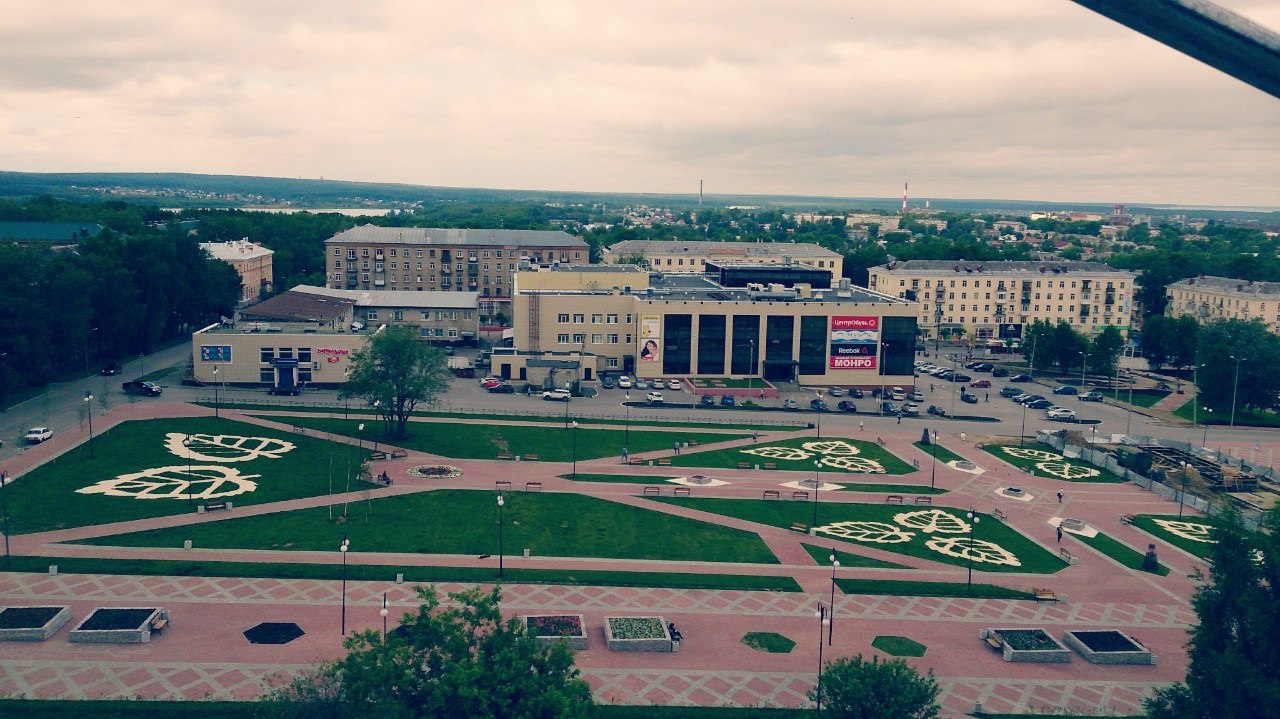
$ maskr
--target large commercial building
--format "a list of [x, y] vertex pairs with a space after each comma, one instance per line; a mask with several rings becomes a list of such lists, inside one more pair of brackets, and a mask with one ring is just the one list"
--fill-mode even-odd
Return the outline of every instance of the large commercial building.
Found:
[[[641, 377], [755, 378], [813, 386], [874, 386], [912, 383], [916, 327], [914, 304], [842, 282], [835, 288], [815, 288], [809, 285], [755, 284], [742, 288], [722, 286], [705, 276], [651, 274], [631, 265], [539, 268], [516, 273], [514, 356], [584, 356], [594, 363], [594, 371], [632, 374]], [[521, 365], [494, 354], [494, 371], [521, 379]]]
[[474, 344], [478, 330], [477, 294], [473, 292], [367, 292], [300, 286], [242, 311], [235, 320], [209, 326], [192, 335], [193, 376], [200, 381], [239, 384], [257, 384], [284, 388], [308, 384], [336, 385], [344, 382], [351, 352], [362, 347], [369, 335], [389, 326], [412, 326], [423, 339], [439, 345]]
[[811, 243], [767, 243], [655, 240], [625, 240], [602, 250], [602, 262], [609, 264], [634, 263], [641, 260], [654, 272], [686, 274], [700, 274], [706, 271], [708, 262], [719, 264], [762, 264], [767, 265], [797, 263], [830, 272], [836, 279], [841, 276], [843, 258], [840, 254]]
[[1067, 322], [1083, 333], [1094, 333], [1109, 325], [1128, 332], [1133, 308], [1135, 274], [1099, 263], [1072, 261], [991, 261], [909, 260], [869, 268], [869, 288], [912, 302], [924, 337], [933, 338], [963, 330], [970, 338], [1019, 340], [1026, 325], [1041, 320], [1052, 323]]
[[326, 241], [327, 284], [330, 288], [352, 290], [470, 292], [479, 295], [479, 309], [489, 323], [498, 324], [509, 315], [514, 276], [522, 260], [532, 263], [585, 263], [590, 261], [588, 244], [561, 231], [498, 230], [492, 229], [440, 229], [383, 227], [366, 224], [337, 234]]
[[1178, 281], [1166, 286], [1167, 303], [1165, 313], [1169, 317], [1190, 316], [1201, 322], [1208, 322], [1221, 319], [1262, 320], [1271, 332], [1280, 334], [1280, 282], [1255, 282], [1228, 278], [1201, 276]]
[[245, 240], [214, 243], [200, 243], [200, 247], [206, 251], [213, 258], [230, 264], [241, 277], [242, 286], [240, 303], [252, 302], [265, 295], [270, 293], [273, 283], [273, 251], [267, 248], [244, 239]]

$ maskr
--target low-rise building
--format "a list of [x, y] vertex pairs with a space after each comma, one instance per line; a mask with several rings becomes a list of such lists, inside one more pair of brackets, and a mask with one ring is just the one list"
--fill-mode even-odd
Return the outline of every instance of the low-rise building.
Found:
[[239, 241], [200, 243], [200, 247], [215, 259], [225, 262], [233, 267], [240, 276], [242, 285], [240, 303], [252, 302], [270, 293], [273, 285], [273, 251], [265, 247], [244, 239]]
[[1271, 332], [1280, 334], [1280, 282], [1258, 282], [1219, 277], [1199, 276], [1178, 281], [1166, 286], [1167, 301], [1165, 315], [1171, 317], [1190, 316], [1203, 323], [1221, 319], [1262, 320]]
[[655, 272], [683, 274], [702, 274], [708, 262], [724, 263], [779, 264], [799, 263], [831, 272], [834, 277], [841, 277], [843, 256], [813, 243], [686, 241], [671, 240], [625, 240], [602, 250], [602, 262], [606, 264], [642, 263]]
[[53, 249], [63, 249], [77, 246], [81, 242], [97, 236], [103, 231], [103, 227], [95, 223], [0, 221], [0, 242], [8, 242], [26, 245], [44, 246]]

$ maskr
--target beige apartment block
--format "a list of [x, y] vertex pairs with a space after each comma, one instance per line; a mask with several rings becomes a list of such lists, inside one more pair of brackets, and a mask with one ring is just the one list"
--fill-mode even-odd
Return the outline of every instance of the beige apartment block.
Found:
[[1218, 277], [1201, 276], [1178, 281], [1166, 286], [1167, 303], [1165, 313], [1169, 317], [1190, 316], [1203, 323], [1222, 319], [1263, 320], [1271, 332], [1280, 334], [1280, 282], [1258, 282]]
[[200, 243], [200, 247], [206, 251], [213, 258], [230, 264], [240, 276], [242, 285], [240, 303], [252, 302], [271, 291], [273, 281], [272, 250], [244, 239], [220, 243]]
[[923, 337], [932, 338], [962, 328], [969, 337], [980, 340], [996, 339], [1015, 340], [1021, 337], [1026, 325], [1041, 320], [1052, 323], [1067, 322], [1083, 333], [1093, 334], [1110, 325], [1126, 332], [1131, 328], [1135, 274], [1099, 263], [1072, 261], [1001, 261], [989, 262], [937, 260], [910, 260], [869, 268], [869, 288], [913, 302]]
[[646, 291], [651, 284], [648, 271], [633, 265], [562, 265], [546, 267], [534, 267], [517, 272], [513, 317], [514, 346], [523, 352], [540, 353], [584, 353], [598, 357], [599, 371], [620, 370], [626, 357], [634, 355], [635, 311], [634, 293]]
[[488, 322], [496, 324], [502, 315], [510, 316], [515, 275], [522, 262], [540, 264], [590, 262], [588, 243], [561, 231], [502, 230], [496, 229], [442, 229], [383, 227], [366, 224], [337, 234], [326, 241], [327, 286], [334, 289], [430, 292], [473, 292], [479, 296], [479, 307]]
[[655, 240], [625, 240], [602, 250], [602, 262], [609, 264], [635, 263], [642, 260], [651, 270], [665, 273], [698, 274], [705, 271], [707, 262], [723, 264], [732, 263], [779, 264], [798, 263], [830, 271], [835, 279], [841, 276], [843, 256], [813, 243], [767, 243]]

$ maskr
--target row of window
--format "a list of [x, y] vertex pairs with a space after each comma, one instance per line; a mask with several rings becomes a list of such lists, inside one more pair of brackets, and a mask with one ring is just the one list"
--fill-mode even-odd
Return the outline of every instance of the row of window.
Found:
[[[1076, 311], [1076, 305], [1066, 305], [1066, 311], [1073, 313]], [[1052, 305], [1044, 305], [1044, 312], [1054, 312], [1054, 306]], [[1125, 305], [1119, 305], [1117, 309], [1118, 313], [1125, 313], [1127, 310]], [[1041, 305], [1036, 304], [1032, 306], [1032, 311], [1037, 313], [1041, 311]], [[922, 306], [921, 315], [928, 315], [930, 312], [928, 307]], [[982, 311], [987, 312], [991, 312], [991, 305], [982, 305]], [[964, 312], [968, 310], [967, 305], [962, 303], [959, 307], [959, 311]], [[955, 311], [955, 304], [947, 304], [947, 311]], [[1082, 312], [1086, 311], [1090, 309], [1090, 305], [1081, 305]], [[1057, 305], [1057, 312], [1062, 314], [1064, 305]], [[977, 311], [979, 306], [975, 304], [972, 310]], [[997, 306], [997, 314], [1000, 314], [999, 310], [1001, 306]], [[1093, 308], [1095, 313], [1100, 312], [1095, 308]], [[1008, 309], [1012, 313], [1012, 305]]]
[[[825, 268], [834, 269], [836, 265], [835, 260], [808, 260], [802, 259], [801, 262], [807, 264], [820, 268]], [[668, 267], [675, 266], [684, 266], [685, 262], [684, 258], [673, 258], [667, 257], [664, 265]], [[705, 266], [707, 260], [703, 258], [689, 258], [689, 266]], [[651, 258], [651, 266], [655, 267], [664, 266], [663, 258]]]
[[[260, 362], [265, 363], [269, 363], [276, 359], [295, 359], [294, 348], [288, 347], [275, 348], [269, 347], [260, 347]], [[297, 348], [297, 354], [296, 358], [299, 363], [310, 363], [312, 360], [312, 348]]]
[[[560, 324], [584, 324], [586, 315], [582, 313], [559, 313], [556, 321]], [[593, 313], [591, 316], [591, 324], [618, 324], [619, 320], [619, 315], [615, 313]], [[633, 323], [633, 314], [627, 313], [625, 317], [626, 324]]]
[[[371, 248], [346, 248], [345, 255], [349, 260], [354, 260], [360, 257], [367, 258], [371, 256]], [[479, 259], [487, 259], [491, 256], [496, 259], [504, 259], [504, 250], [480, 250]], [[410, 257], [410, 248], [393, 248], [386, 250], [386, 255], [392, 257]], [[581, 251], [566, 252], [561, 251], [558, 258], [563, 262], [567, 262], [571, 256], [574, 261], [583, 259]], [[463, 250], [453, 253], [447, 250], [441, 250], [443, 257], [451, 257], [454, 253], [460, 259], [464, 254]], [[465, 252], [469, 261], [477, 261], [477, 251], [472, 250]], [[344, 255], [343, 248], [334, 246], [333, 254], [336, 258]], [[419, 258], [424, 257], [424, 249], [414, 248], [413, 256]], [[426, 249], [426, 256], [432, 258], [437, 257], [437, 249]], [[535, 261], [541, 261], [542, 255], [534, 251], [528, 256]], [[549, 261], [555, 259], [556, 252], [547, 250], [545, 258]], [[506, 256], [515, 259], [519, 257], [516, 250], [510, 250]], [[373, 256], [383, 256], [383, 250], [378, 248]]]
[[[397, 261], [390, 261], [389, 270], [411, 269], [411, 265], [416, 265], [416, 270], [423, 270], [423, 262], [411, 263], [407, 261], [402, 263], [404, 268], [400, 267], [401, 263]], [[460, 274], [464, 271], [464, 263], [459, 262], [452, 265], [444, 262], [441, 269], [448, 272], [451, 267]], [[350, 261], [348, 270], [362, 269], [367, 271], [371, 269], [370, 261], [365, 260], [360, 263], [359, 269], [356, 265], [356, 261]], [[375, 260], [372, 266], [374, 272], [384, 272], [387, 264], [380, 260]], [[343, 269], [343, 261], [339, 259], [333, 261], [333, 269]], [[494, 262], [493, 269], [499, 272], [503, 272], [503, 264]], [[506, 267], [508, 272], [515, 272], [515, 263], [507, 263]], [[437, 267], [436, 262], [427, 262], [428, 269], [434, 271]], [[484, 272], [490, 272], [490, 263], [483, 263], [482, 268]]]
[[[1054, 288], [1054, 281], [1036, 280], [1034, 285], [1037, 289], [1042, 287]], [[1068, 281], [1060, 279], [1056, 287], [1064, 289], [1068, 287]], [[911, 286], [917, 289], [922, 281], [918, 279], [911, 279]], [[983, 280], [974, 280], [972, 287], [977, 288], [983, 287]], [[959, 280], [961, 288], [970, 286], [968, 280]], [[990, 289], [993, 285], [993, 280], [985, 280], [985, 287]], [[904, 278], [899, 280], [899, 287], [906, 287], [907, 280]], [[949, 287], [953, 288], [957, 287], [957, 280], [949, 280]], [[1077, 288], [1077, 281], [1073, 280], [1069, 283], [1070, 288]], [[1113, 281], [1106, 281], [1106, 288], [1113, 289]], [[1121, 290], [1127, 285], [1123, 280], [1117, 284]], [[1032, 281], [1024, 279], [1023, 284], [1029, 286]], [[1006, 281], [996, 280], [1000, 286], [1004, 286]], [[1019, 282], [1013, 279], [1010, 284], [1015, 285]], [[941, 285], [945, 281], [940, 280], [937, 285]], [[1083, 282], [1102, 282], [1087, 280]], [[1087, 284], [1084, 289], [1091, 289]]]
[[[473, 319], [473, 310], [428, 310], [419, 312], [421, 321], [431, 321], [434, 316], [435, 321], [456, 320], [460, 319], [467, 320]], [[405, 319], [406, 311], [401, 309], [389, 310], [390, 318], [400, 322]], [[366, 311], [366, 318], [371, 321], [375, 321], [379, 319], [380, 310], [371, 308]], [[408, 314], [412, 314], [411, 310]]]
[[[958, 318], [950, 316], [946, 316], [945, 321], [946, 324], [964, 324], [967, 319], [962, 316]], [[1098, 315], [1094, 315], [1090, 323], [1087, 318], [1081, 318], [1079, 324], [1091, 324], [1096, 325], [1100, 324]], [[1076, 318], [1072, 315], [1068, 315], [1063, 319], [1069, 324], [1076, 324]], [[979, 317], [971, 317], [968, 324], [975, 325], [979, 325]], [[994, 325], [999, 323], [992, 323], [990, 317], [982, 317], [982, 323]], [[1127, 315], [1118, 313], [1117, 317], [1123, 317]], [[1112, 320], [1101, 324], [1113, 324]]]
[[[270, 367], [260, 368], [259, 382], [270, 384], [275, 384], [275, 369]], [[297, 368], [296, 380], [300, 383], [307, 383], [311, 382], [313, 377], [312, 370], [308, 367], [305, 368], [301, 366]]]
[[[585, 344], [587, 336], [585, 333], [559, 333], [557, 336], [557, 343], [566, 345], [570, 344], [579, 345]], [[616, 333], [594, 333], [590, 335], [590, 344], [619, 344], [620, 335]], [[632, 344], [633, 334], [627, 333], [625, 336], [625, 344]]]
[[[388, 274], [387, 281], [391, 284], [401, 284], [401, 279], [404, 284], [411, 284], [411, 275], [407, 274], [400, 275]], [[472, 278], [475, 282], [487, 286], [491, 284], [490, 277], [486, 276], [482, 278]], [[341, 284], [344, 275], [340, 273], [333, 273], [330, 277], [333, 282]], [[441, 283], [444, 288], [448, 289], [452, 283], [451, 278], [446, 276], [442, 278]], [[368, 284], [371, 280], [371, 273], [360, 273], [361, 281]], [[493, 278], [492, 284], [496, 286], [503, 286], [503, 277]], [[345, 278], [349, 282], [356, 282], [356, 273], [348, 273]], [[435, 284], [438, 278], [433, 275], [427, 278], [427, 284]], [[416, 283], [424, 283], [424, 275], [416, 275]], [[457, 283], [459, 287], [466, 283], [460, 277]], [[515, 284], [513, 279], [510, 284]]]
[[[1065, 301], [1068, 297], [1064, 295], [1069, 295], [1069, 300], [1076, 301], [1076, 293], [1063, 293], [1059, 292], [1057, 299]], [[1088, 300], [1098, 301], [1104, 299], [1102, 295], [1095, 295], [1084, 298]], [[1122, 294], [1110, 296], [1113, 300], [1117, 298], [1122, 301], [1127, 298], [1127, 294], [1121, 293]], [[922, 299], [926, 301], [930, 300], [930, 292], [924, 291]], [[956, 293], [948, 292], [947, 299], [956, 300]], [[1052, 293], [1043, 293], [1045, 300], [1053, 300]], [[1034, 300], [1042, 300], [1042, 293], [1038, 292], [1034, 294]], [[960, 292], [960, 299], [968, 299], [968, 292]], [[1003, 293], [997, 293], [997, 299], [1000, 300], [1006, 299]], [[987, 292], [983, 298], [988, 300], [992, 299], [991, 293]], [[979, 294], [975, 292], [973, 299], [980, 299]], [[941, 299], [941, 292], [938, 298]], [[1008, 299], [1012, 300], [1013, 296]]]

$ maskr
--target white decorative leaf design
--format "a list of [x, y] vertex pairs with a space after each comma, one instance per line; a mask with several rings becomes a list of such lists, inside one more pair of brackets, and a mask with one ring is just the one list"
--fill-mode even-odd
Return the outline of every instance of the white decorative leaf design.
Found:
[[955, 515], [939, 509], [933, 509], [901, 513], [894, 516], [894, 521], [904, 526], [929, 534], [962, 534], [970, 531], [970, 525]]
[[856, 455], [860, 454], [860, 450], [849, 442], [838, 440], [830, 441], [817, 441], [804, 443], [803, 447], [807, 450], [817, 453], [827, 455]]
[[823, 465], [856, 473], [869, 473], [878, 474], [886, 472], [885, 468], [877, 462], [866, 458], [843, 455], [836, 455], [832, 456], [825, 456], [820, 460]]
[[1011, 456], [1023, 459], [1040, 461], [1063, 460], [1064, 458], [1062, 455], [1046, 451], [1029, 448], [1002, 446], [1001, 451]]
[[1210, 534], [1211, 525], [1200, 523], [1173, 520], [1153, 519], [1154, 523], [1170, 533], [1191, 541], [1206, 543], [1213, 543]]
[[165, 448], [175, 456], [193, 461], [208, 462], [245, 462], [265, 458], [275, 459], [296, 448], [294, 444], [284, 440], [260, 437], [249, 437], [229, 435], [191, 434], [189, 447], [187, 443], [188, 435], [181, 433], [166, 433]]
[[860, 542], [873, 543], [900, 543], [910, 541], [914, 534], [910, 532], [905, 532], [899, 527], [889, 523], [873, 521], [845, 521], [815, 528], [815, 532]]
[[1045, 474], [1069, 480], [1076, 480], [1099, 476], [1101, 472], [1088, 466], [1061, 461], [1046, 461], [1037, 463], [1035, 467]]
[[261, 476], [256, 474], [243, 475], [235, 468], [219, 466], [191, 466], [189, 473], [187, 466], [173, 466], [153, 468], [141, 472], [122, 475], [76, 490], [77, 493], [146, 499], [209, 499], [232, 496], [256, 490], [257, 484], [250, 480]]
[[812, 454], [803, 450], [804, 449], [782, 446], [767, 446], [763, 447], [757, 447], [741, 450], [744, 453], [773, 459], [794, 460], [801, 460], [809, 458]]
[[991, 542], [955, 536], [956, 537], [935, 537], [928, 540], [925, 545], [932, 550], [948, 556], [979, 562], [1017, 567], [1022, 565], [1017, 557], [999, 545]]

